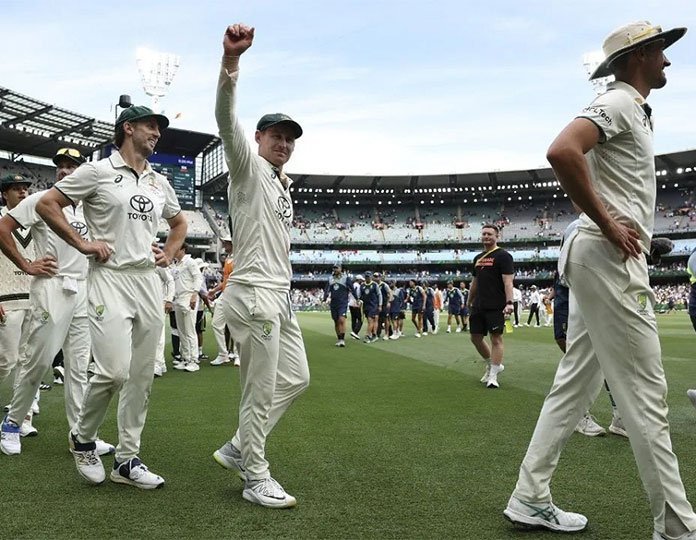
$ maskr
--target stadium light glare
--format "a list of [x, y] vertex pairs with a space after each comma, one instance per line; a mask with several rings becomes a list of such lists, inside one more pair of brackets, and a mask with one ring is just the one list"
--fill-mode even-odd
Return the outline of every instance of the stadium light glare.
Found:
[[684, 170], [682, 169], [684, 168], [679, 167], [678, 169], [677, 167], [677, 171], [676, 169], [677, 174], [682, 174]]
[[159, 52], [142, 47], [139, 47], [136, 52], [136, 63], [138, 71], [141, 77], [141, 83], [146, 94], [152, 98], [152, 110], [159, 114], [162, 111], [159, 105], [160, 99], [166, 95], [180, 65], [180, 57], [176, 54]]

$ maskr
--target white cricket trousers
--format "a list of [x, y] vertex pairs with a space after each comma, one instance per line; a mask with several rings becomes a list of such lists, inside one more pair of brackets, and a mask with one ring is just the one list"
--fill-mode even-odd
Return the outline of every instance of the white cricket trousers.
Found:
[[234, 446], [240, 449], [248, 480], [257, 480], [270, 477], [269, 463], [265, 458], [266, 438], [288, 407], [308, 386], [310, 377], [306, 354], [300, 327], [292, 311], [288, 292], [235, 284], [225, 289], [221, 299], [226, 321], [233, 339], [239, 343], [241, 360], [240, 375], [242, 393], [239, 414], [239, 426], [232, 440]]
[[95, 367], [95, 373], [89, 380], [78, 421], [73, 431], [79, 442], [90, 442], [95, 440], [111, 400], [115, 394], [119, 394], [117, 418], [118, 430], [118, 441], [115, 458], [120, 463], [138, 455], [141, 435], [145, 422], [154, 373], [155, 355], [163, 324], [162, 309], [163, 291], [161, 281], [153, 269], [131, 269], [118, 271], [95, 265], [90, 268], [88, 283], [88, 313]]
[[221, 306], [216, 306], [216, 309], [214, 309], [211, 323], [214, 336], [217, 346], [218, 356], [222, 356], [227, 357], [229, 353], [225, 336], [225, 332], [226, 324], [224, 310]]
[[[155, 368], [159, 368], [162, 372], [166, 371], [165, 351], [166, 341], [166, 320], [163, 320], [162, 328], [158, 342], [155, 358]], [[163, 310], [163, 318], [166, 317], [168, 318], [168, 314], [164, 314]]]
[[192, 294], [187, 292], [176, 297], [174, 304], [176, 324], [180, 341], [180, 353], [182, 361], [191, 362], [198, 360], [198, 349], [196, 329], [196, 309], [191, 309], [189, 304]]
[[676, 516], [689, 530], [696, 530], [696, 517], [686, 497], [675, 455], [672, 450], [667, 417], [668, 409], [666, 401], [667, 387], [661, 359], [661, 352], [653, 306], [654, 298], [649, 282], [645, 258], [622, 260], [618, 250], [602, 236], [580, 230], [570, 242], [565, 272], [570, 288], [570, 296], [567, 350], [559, 365], [552, 388], [544, 403], [531, 441], [521, 467], [514, 495], [521, 500], [538, 503], [551, 501], [550, 482], [563, 448], [578, 422], [595, 400], [606, 378], [628, 434], [641, 479], [648, 496], [656, 532], [665, 533]]
[[32, 282], [30, 293], [31, 306], [30, 327], [25, 362], [19, 371], [8, 418], [16, 423], [20, 424], [28, 413], [43, 377], [59, 350], [63, 349], [65, 370], [64, 389], [64, 402], [68, 424], [71, 429], [77, 421], [88, 379], [87, 374], [90, 357], [90, 335], [87, 314], [87, 285], [85, 280], [72, 281], [77, 285], [77, 291], [64, 289], [62, 276], [53, 278], [35, 278]]
[[5, 310], [5, 317], [4, 321], [0, 322], [0, 383], [4, 381], [17, 366], [25, 362], [26, 349], [31, 318], [29, 309]]

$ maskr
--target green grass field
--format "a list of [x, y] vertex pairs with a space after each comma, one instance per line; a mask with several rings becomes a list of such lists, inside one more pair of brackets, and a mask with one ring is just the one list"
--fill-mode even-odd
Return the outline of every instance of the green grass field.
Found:
[[[487, 390], [478, 382], [483, 369], [466, 334], [442, 334], [418, 340], [410, 336], [400, 340], [367, 345], [351, 340], [345, 349], [334, 348], [333, 326], [327, 314], [302, 314], [302, 321], [312, 376], [310, 389], [295, 403], [269, 438], [267, 452], [274, 475], [299, 502], [293, 510], [268, 510], [242, 500], [242, 484], [234, 474], [219, 467], [210, 456], [234, 432], [239, 394], [238, 371], [230, 365], [215, 368], [204, 364], [199, 373], [170, 372], [154, 382], [148, 421], [143, 435], [141, 458], [168, 482], [163, 489], [148, 492], [108, 482], [92, 487], [78, 477], [66, 441], [67, 430], [61, 386], [42, 393], [41, 413], [34, 421], [40, 436], [24, 440], [21, 457], [0, 456], [0, 506], [3, 510], [0, 538], [165, 538], [413, 538], [522, 539], [557, 538], [553, 533], [518, 531], [501, 516], [560, 356], [549, 328], [519, 328], [506, 336], [506, 368], [499, 391]], [[627, 439], [614, 436], [588, 438], [574, 433], [563, 454], [553, 485], [554, 501], [564, 509], [583, 512], [589, 517], [589, 528], [576, 539], [649, 539], [653, 524]], [[696, 336], [685, 314], [659, 316], [665, 367], [669, 379], [672, 435], [687, 490], [696, 501], [696, 412], [684, 392], [696, 383]], [[602, 392], [592, 412], [605, 427], [612, 416], [607, 396]], [[104, 439], [116, 442], [114, 401], [101, 433]], [[206, 336], [206, 352], [214, 359], [215, 348], [212, 336]], [[8, 402], [10, 389], [6, 382], [0, 389], [0, 398]]]

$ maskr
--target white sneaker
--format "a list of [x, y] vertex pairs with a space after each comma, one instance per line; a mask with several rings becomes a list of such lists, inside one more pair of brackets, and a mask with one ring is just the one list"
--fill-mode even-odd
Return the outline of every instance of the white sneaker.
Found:
[[235, 355], [234, 359], [233, 366], [238, 367], [240, 366], [240, 357], [237, 355]]
[[486, 384], [487, 388], [491, 389], [495, 389], [499, 388], [499, 384], [497, 380], [497, 376], [504, 371], [505, 368], [503, 364], [498, 365], [498, 366], [491, 364], [490, 369], [488, 380]]
[[451, 333], [451, 327], [448, 326], [446, 332], [447, 333]]
[[393, 340], [397, 340], [399, 337], [398, 333], [393, 333], [390, 337], [389, 339]]
[[421, 336], [421, 334], [417, 332], [416, 331], [415, 336], [416, 338], [420, 338]]
[[0, 451], [7, 455], [17, 455], [21, 453], [20, 426], [19, 426], [5, 417], [0, 428]]
[[165, 482], [162, 477], [149, 471], [147, 467], [142, 463], [138, 457], [134, 457], [122, 463], [114, 462], [114, 467], [110, 474], [111, 481], [134, 486], [143, 489], [156, 489], [162, 487]]
[[231, 361], [230, 357], [226, 354], [219, 354], [214, 360], [210, 362], [211, 367], [212, 366], [217, 366], [222, 365]]
[[345, 342], [346, 341], [342, 339], [338, 341], [337, 344], [338, 347], [344, 347], [346, 346]]
[[587, 413], [581, 419], [578, 423], [574, 430], [577, 432], [590, 437], [599, 436], [603, 436], [606, 434], [606, 430], [598, 424], [593, 416]]
[[227, 469], [235, 471], [239, 478], [246, 481], [246, 471], [243, 465], [241, 453], [232, 443], [232, 441], [228, 441], [224, 445], [214, 452], [213, 457], [218, 464]]
[[107, 455], [115, 453], [115, 447], [111, 444], [106, 442], [101, 439], [96, 439], [95, 442], [96, 451], [99, 456]]
[[382, 339], [384, 340], [382, 341], [387, 341], [389, 339], [388, 335], [384, 335]]
[[187, 362], [174, 360], [172, 363], [174, 369], [179, 370], [184, 370]]
[[423, 333], [422, 331], [422, 336], [427, 336], [428, 334], [427, 330], [426, 332], [425, 330]]
[[516, 524], [526, 526], [546, 528], [553, 531], [562, 532], [576, 532], [584, 530], [587, 525], [587, 518], [581, 514], [564, 511], [555, 506], [552, 502], [544, 503], [528, 503], [521, 501], [515, 497], [511, 497], [506, 508], [503, 513], [507, 519]]
[[39, 415], [40, 413], [40, 409], [38, 400], [34, 399], [31, 406], [31, 413], [34, 415]]
[[184, 364], [184, 365], [183, 369], [187, 372], [196, 372], [200, 370], [200, 365], [194, 361], [189, 361]]
[[608, 430], [610, 433], [628, 438], [628, 434], [622, 421], [620, 417], [614, 416]]
[[272, 508], [286, 508], [296, 506], [296, 499], [292, 496], [286, 493], [280, 484], [272, 478], [265, 479], [245, 482], [245, 487], [242, 495], [244, 499], [253, 503]]
[[53, 368], [54, 380], [54, 384], [59, 385], [63, 385], [64, 383], [64, 370], [63, 366], [58, 365]]
[[38, 431], [32, 424], [31, 418], [25, 418], [20, 427], [20, 437], [33, 437], [38, 435]]
[[158, 378], [163, 376], [163, 371], [161, 367], [157, 366], [155, 366], [154, 371], [154, 377]]
[[340, 347], [341, 340], [337, 340], [335, 344], [335, 347]]
[[480, 381], [482, 383], [487, 384], [490, 374], [491, 363], [488, 360], [484, 374], [481, 378]]
[[439, 327], [435, 327], [433, 331], [432, 332], [433, 335], [436, 335], [438, 333], [439, 329]]
[[461, 333], [462, 329], [459, 327], [457, 327], [455, 331], [455, 333]]
[[360, 340], [360, 336], [356, 333], [352, 331], [351, 332], [350, 334], [353, 339]]
[[73, 455], [78, 472], [83, 478], [92, 483], [96, 484], [100, 484], [106, 479], [105, 470], [96, 450], [96, 445], [94, 442], [88, 443], [79, 443], [73, 434], [69, 432], [69, 443], [71, 452]]
[[687, 395], [695, 408], [696, 406], [696, 390], [692, 389], [688, 389], [690, 390], [687, 390]]

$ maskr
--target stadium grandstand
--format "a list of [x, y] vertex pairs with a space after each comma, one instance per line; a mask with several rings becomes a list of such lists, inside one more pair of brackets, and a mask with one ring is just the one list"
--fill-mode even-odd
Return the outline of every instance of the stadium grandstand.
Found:
[[[292, 189], [295, 208], [291, 258], [294, 269], [294, 288], [315, 289], [324, 285], [334, 263], [341, 262], [350, 272], [379, 271], [394, 279], [426, 278], [443, 286], [448, 279], [470, 281], [472, 257], [480, 251], [480, 228], [483, 223], [495, 223], [501, 227], [501, 243], [515, 258], [517, 284], [551, 285], [562, 233], [575, 216], [572, 206], [548, 167], [544, 169], [421, 176], [337, 176], [288, 173], [295, 180]], [[0, 87], [0, 174], [17, 173], [33, 178], [35, 190], [51, 185], [54, 174], [50, 158], [61, 146], [75, 146], [94, 160], [110, 152], [114, 124], [62, 109]], [[227, 173], [220, 139], [214, 135], [177, 129], [165, 130], [150, 163], [172, 181], [189, 223], [188, 239], [193, 255], [204, 258], [214, 269], [220, 266], [219, 236], [228, 234]], [[676, 246], [659, 267], [651, 268], [651, 278], [655, 284], [683, 285], [687, 282], [685, 267], [689, 254], [696, 248], [696, 149], [656, 156], [657, 207], [655, 233], [673, 239]], [[163, 221], [159, 232], [164, 235], [168, 226]]]

